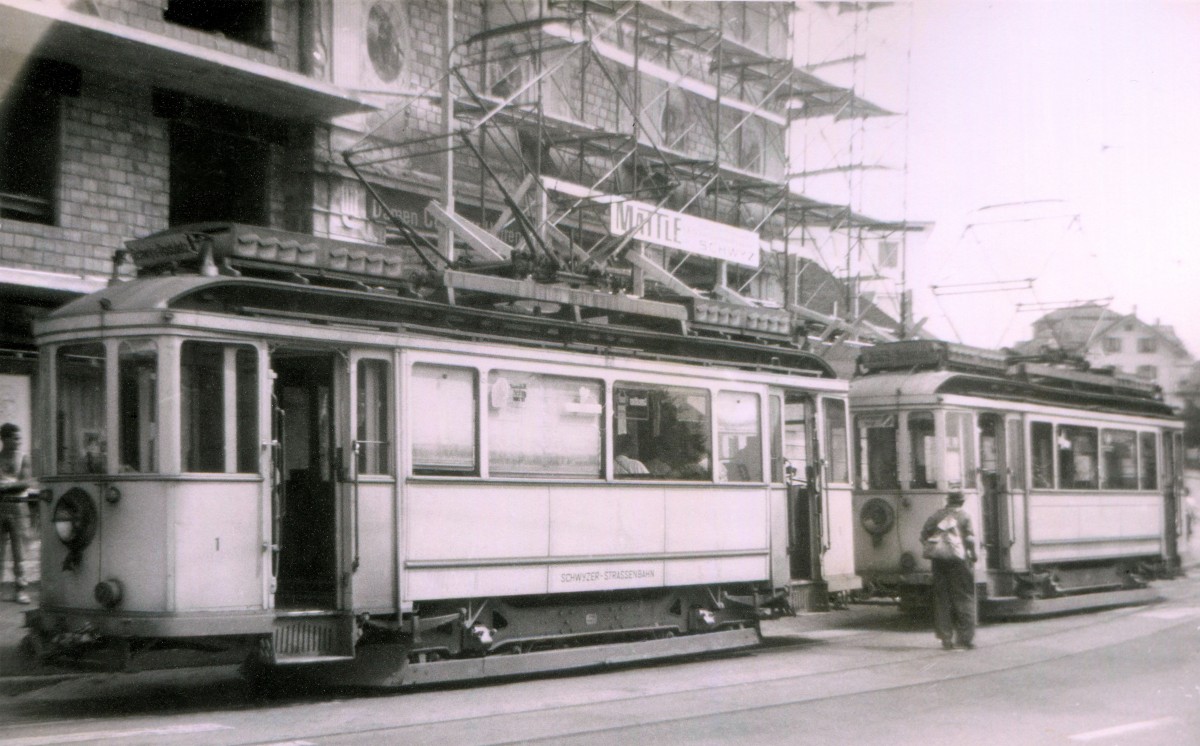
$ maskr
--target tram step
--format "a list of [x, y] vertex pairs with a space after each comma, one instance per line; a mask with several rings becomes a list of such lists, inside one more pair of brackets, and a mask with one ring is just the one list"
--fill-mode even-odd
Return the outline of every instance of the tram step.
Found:
[[277, 664], [294, 664], [353, 659], [356, 639], [356, 624], [354, 616], [349, 614], [323, 612], [294, 614], [277, 617], [274, 622], [273, 639], [273, 662]]

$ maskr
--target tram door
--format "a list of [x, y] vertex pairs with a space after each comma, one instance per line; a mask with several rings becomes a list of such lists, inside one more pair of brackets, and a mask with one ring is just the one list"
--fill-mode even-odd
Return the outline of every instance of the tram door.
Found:
[[793, 581], [812, 581], [821, 578], [822, 520], [822, 506], [819, 461], [815, 431], [815, 404], [810, 396], [797, 392], [786, 392], [784, 400], [783, 452], [787, 467], [790, 569]]
[[335, 435], [334, 377], [336, 356], [332, 354], [281, 350], [273, 353], [272, 366], [275, 376], [273, 395], [274, 438], [278, 444], [274, 505], [278, 552], [276, 592], [276, 609], [335, 609], [337, 605], [337, 564], [336, 475], [340, 467]]
[[1006, 570], [1011, 568], [1010, 549], [1012, 545], [1012, 502], [1009, 455], [1016, 444], [1009, 444], [1008, 439], [1018, 431], [1006, 431], [1004, 416], [994, 413], [981, 413], [978, 418], [979, 436], [979, 466], [980, 472], [983, 532], [983, 543], [987, 550], [987, 566], [989, 570]]

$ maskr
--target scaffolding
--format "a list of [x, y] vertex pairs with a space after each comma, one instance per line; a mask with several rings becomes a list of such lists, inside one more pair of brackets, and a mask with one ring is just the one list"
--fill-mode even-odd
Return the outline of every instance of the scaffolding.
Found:
[[[439, 74], [425, 76], [425, 86], [377, 118], [342, 157], [388, 220], [387, 242], [404, 248], [425, 271], [426, 283], [452, 303], [514, 307], [586, 321], [611, 320], [611, 302], [578, 300], [587, 293], [683, 304], [689, 309], [687, 332], [770, 339], [820, 351], [845, 341], [885, 341], [898, 335], [870, 303], [819, 309], [798, 293], [797, 276], [812, 269], [792, 255], [789, 243], [815, 234], [890, 235], [912, 226], [868, 218], [850, 202], [823, 201], [794, 190], [788, 132], [801, 119], [851, 123], [892, 113], [798, 66], [793, 56], [797, 7], [790, 2], [710, 3], [491, 0], [447, 6]], [[420, 182], [433, 194], [426, 211], [441, 231], [434, 237], [412, 212], [395, 208], [387, 183]], [[571, 307], [530, 296], [530, 281], [573, 289]]]

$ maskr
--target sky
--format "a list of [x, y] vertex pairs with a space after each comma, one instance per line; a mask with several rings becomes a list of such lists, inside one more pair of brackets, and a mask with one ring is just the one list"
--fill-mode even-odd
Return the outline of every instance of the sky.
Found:
[[[1030, 336], [1030, 325], [1047, 308], [1070, 301], [1096, 300], [1121, 313], [1135, 312], [1143, 321], [1172, 325], [1191, 353], [1200, 357], [1200, 2], [1073, 0], [924, 0], [889, 12], [899, 26], [888, 35], [893, 72], [908, 69], [908, 79], [896, 78], [866, 94], [908, 113], [904, 138], [906, 217], [936, 225], [926, 236], [909, 242], [906, 285], [914, 291], [915, 319], [927, 318], [925, 329], [945, 339], [995, 348]], [[1008, 292], [962, 292], [961, 284], [1030, 279]]]

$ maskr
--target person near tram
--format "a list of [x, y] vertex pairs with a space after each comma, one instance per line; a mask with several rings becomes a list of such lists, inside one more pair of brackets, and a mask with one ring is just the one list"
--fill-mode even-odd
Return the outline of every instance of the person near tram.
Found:
[[26, 526], [24, 512], [25, 495], [32, 486], [32, 475], [28, 458], [20, 453], [21, 436], [19, 426], [6, 422], [0, 428], [0, 521], [0, 569], [3, 568], [6, 542], [11, 546], [12, 566], [14, 581], [14, 590], [10, 600], [19, 604], [30, 604], [31, 600], [26, 590], [26, 582], [24, 574], [24, 545]]
[[976, 606], [974, 576], [974, 565], [976, 558], [975, 535], [970, 517], [963, 507], [965, 498], [962, 492], [952, 492], [947, 495], [945, 506], [934, 512], [924, 524], [920, 536], [923, 545], [942, 544], [950, 549], [926, 554], [931, 558], [935, 633], [945, 650], [973, 650], [976, 624]]

